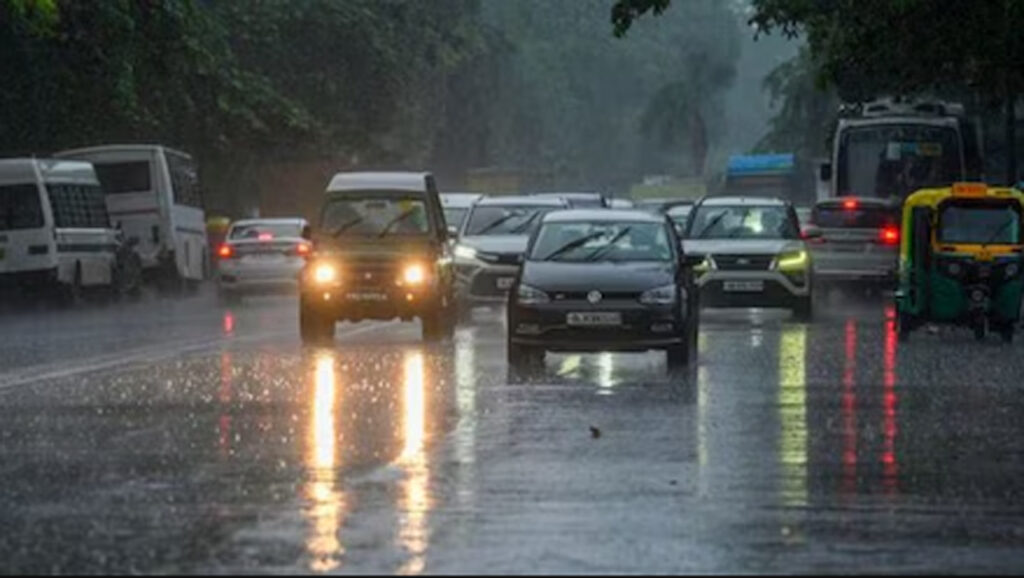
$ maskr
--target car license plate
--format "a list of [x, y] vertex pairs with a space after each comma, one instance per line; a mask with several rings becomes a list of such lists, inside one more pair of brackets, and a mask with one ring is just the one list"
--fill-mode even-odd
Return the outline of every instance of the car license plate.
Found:
[[622, 324], [621, 314], [617, 312], [572, 312], [567, 314], [567, 324], [571, 326], [617, 326]]
[[497, 289], [502, 290], [509, 290], [512, 286], [514, 282], [514, 278], [510, 277], [502, 277], [496, 279], [496, 285]]
[[723, 283], [723, 290], [727, 292], [762, 292], [764, 288], [763, 281], [727, 281]]
[[355, 301], [374, 301], [379, 302], [388, 300], [387, 294], [376, 292], [353, 292], [347, 294], [348, 299]]

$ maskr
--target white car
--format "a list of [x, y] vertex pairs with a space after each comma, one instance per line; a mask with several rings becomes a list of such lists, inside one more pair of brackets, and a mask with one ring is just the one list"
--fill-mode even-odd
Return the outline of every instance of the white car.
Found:
[[813, 314], [813, 261], [801, 232], [794, 208], [788, 201], [771, 198], [731, 197], [708, 197], [696, 204], [688, 220], [683, 247], [688, 255], [703, 256], [705, 261], [695, 268], [702, 306], [715, 307], [789, 308], [800, 320], [810, 320]]
[[485, 195], [474, 193], [443, 193], [439, 195], [449, 233], [454, 237], [460, 229], [473, 204]]
[[222, 298], [229, 301], [237, 300], [245, 293], [262, 290], [297, 289], [299, 275], [306, 263], [306, 259], [311, 253], [311, 245], [308, 239], [308, 222], [299, 218], [278, 219], [251, 219], [235, 221], [230, 227], [223, 243], [217, 250], [217, 276], [219, 292]]

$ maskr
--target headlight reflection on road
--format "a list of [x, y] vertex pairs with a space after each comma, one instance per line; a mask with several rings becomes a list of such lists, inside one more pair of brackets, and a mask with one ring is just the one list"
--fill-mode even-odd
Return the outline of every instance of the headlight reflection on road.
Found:
[[404, 367], [403, 424], [403, 450], [397, 463], [406, 471], [399, 499], [400, 525], [398, 536], [399, 545], [409, 554], [409, 558], [396, 572], [405, 575], [423, 573], [425, 565], [425, 556], [429, 539], [427, 524], [427, 516], [432, 505], [427, 457], [425, 452], [426, 430], [426, 395], [425, 362], [422, 352], [411, 352], [406, 355]]
[[779, 356], [779, 393], [778, 403], [780, 424], [779, 461], [782, 468], [781, 493], [784, 504], [788, 506], [806, 506], [808, 498], [807, 471], [808, 440], [806, 406], [806, 325], [786, 327], [781, 337]]
[[315, 572], [326, 572], [336, 569], [340, 564], [344, 551], [338, 535], [343, 519], [345, 506], [343, 494], [336, 489], [337, 467], [337, 427], [336, 423], [338, 386], [335, 367], [335, 359], [332, 354], [324, 353], [315, 360], [314, 389], [312, 403], [312, 420], [309, 434], [310, 446], [307, 458], [311, 481], [307, 485], [305, 494], [311, 505], [306, 515], [312, 523], [312, 530], [307, 542], [307, 550], [311, 558], [310, 569]]

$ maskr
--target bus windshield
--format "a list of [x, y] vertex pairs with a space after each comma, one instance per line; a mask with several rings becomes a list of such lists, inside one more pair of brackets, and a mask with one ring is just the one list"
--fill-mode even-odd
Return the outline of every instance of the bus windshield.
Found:
[[925, 125], [904, 124], [850, 128], [841, 137], [838, 159], [838, 190], [840, 196], [853, 195], [903, 199], [919, 189], [944, 186], [961, 179], [963, 172], [958, 132], [955, 128]]

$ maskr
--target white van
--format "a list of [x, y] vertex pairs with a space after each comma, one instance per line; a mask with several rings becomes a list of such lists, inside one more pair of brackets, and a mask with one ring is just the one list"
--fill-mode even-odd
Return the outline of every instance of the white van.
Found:
[[111, 227], [104, 200], [104, 193], [91, 165], [86, 162], [23, 158], [0, 160], [0, 281], [6, 286], [47, 291], [55, 289], [60, 297], [76, 298], [82, 288], [112, 287], [115, 281], [116, 255], [119, 244], [118, 232]]
[[54, 155], [59, 158], [77, 159], [91, 162], [106, 193], [106, 204], [113, 224], [124, 232], [125, 238], [138, 240], [135, 247], [147, 276], [166, 281], [184, 280], [194, 285], [207, 276], [210, 269], [204, 209], [196, 164], [188, 154], [158, 145], [109, 145], [63, 151]]

